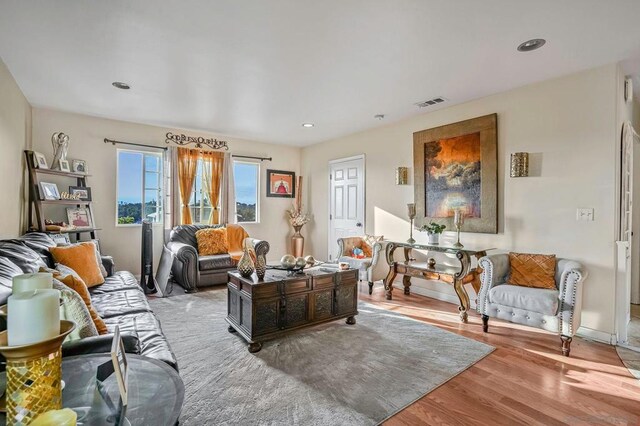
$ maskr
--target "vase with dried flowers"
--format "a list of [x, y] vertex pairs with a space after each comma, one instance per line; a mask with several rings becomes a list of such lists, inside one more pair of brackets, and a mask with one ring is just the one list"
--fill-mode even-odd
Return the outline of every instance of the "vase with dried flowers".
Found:
[[302, 199], [302, 176], [298, 176], [296, 197], [294, 205], [289, 209], [287, 210], [287, 214], [289, 221], [294, 229], [295, 232], [291, 239], [293, 255], [296, 257], [302, 257], [304, 252], [304, 238], [300, 232], [303, 226], [310, 221], [310, 214], [303, 212]]

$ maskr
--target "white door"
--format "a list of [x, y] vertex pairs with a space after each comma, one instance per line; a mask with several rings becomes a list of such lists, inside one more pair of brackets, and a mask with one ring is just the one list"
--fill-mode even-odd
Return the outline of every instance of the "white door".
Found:
[[329, 162], [330, 197], [328, 254], [330, 261], [334, 261], [339, 257], [337, 239], [350, 236], [364, 235], [365, 203], [365, 166], [364, 155], [335, 160]]

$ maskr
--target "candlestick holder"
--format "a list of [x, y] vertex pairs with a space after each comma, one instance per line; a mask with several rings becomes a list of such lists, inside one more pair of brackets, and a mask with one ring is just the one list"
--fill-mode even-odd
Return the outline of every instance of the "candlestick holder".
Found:
[[462, 211], [458, 209], [459, 210], [455, 210], [454, 217], [454, 225], [456, 229], [457, 233], [457, 240], [455, 244], [453, 246], [457, 248], [463, 248], [464, 246], [460, 241], [460, 237], [461, 227], [463, 226], [464, 222], [464, 215]]
[[0, 352], [6, 359], [6, 375], [7, 379], [6, 396], [7, 424], [29, 424], [42, 413], [52, 410], [62, 408], [61, 367], [61, 345], [65, 338], [76, 327], [73, 321], [60, 320], [60, 334], [56, 336], [43, 341], [31, 344], [18, 346], [8, 346], [8, 338], [7, 331], [0, 332]]
[[407, 203], [408, 212], [408, 216], [410, 220], [410, 238], [406, 241], [410, 244], [414, 244], [416, 241], [413, 237], [413, 222], [416, 215], [416, 211], [415, 204], [413, 203], [409, 203], [408, 205]]

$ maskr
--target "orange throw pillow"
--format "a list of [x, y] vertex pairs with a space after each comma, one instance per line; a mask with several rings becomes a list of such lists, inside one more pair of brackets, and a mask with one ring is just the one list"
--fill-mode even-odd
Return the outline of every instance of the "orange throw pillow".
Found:
[[41, 267], [40, 272], [50, 272], [53, 274], [54, 278], [61, 282], [66, 286], [77, 293], [81, 298], [88, 309], [92, 320], [95, 325], [97, 330], [100, 335], [109, 334], [106, 325], [93, 306], [88, 288], [81, 278], [70, 275], [63, 276], [59, 271], [42, 268]]
[[510, 274], [507, 284], [545, 289], [556, 289], [555, 275], [556, 269], [556, 255], [550, 255], [517, 253], [509, 252]]
[[210, 228], [202, 229], [196, 232], [196, 236], [198, 247], [198, 253], [202, 256], [223, 254], [227, 254], [229, 251], [229, 246], [227, 236], [227, 229], [223, 227], [218, 228]]
[[104, 283], [104, 278], [101, 272], [96, 256], [96, 247], [94, 243], [90, 242], [84, 242], [70, 246], [54, 247], [48, 248], [56, 263], [60, 263], [74, 270], [83, 280], [87, 287], [92, 287]]

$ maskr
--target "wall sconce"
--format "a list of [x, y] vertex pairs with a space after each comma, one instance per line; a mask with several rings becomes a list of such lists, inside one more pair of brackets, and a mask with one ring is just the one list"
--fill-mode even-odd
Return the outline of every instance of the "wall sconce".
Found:
[[510, 177], [527, 177], [529, 174], [529, 153], [525, 152], [517, 152], [511, 154], [510, 171]]
[[396, 170], [396, 185], [407, 185], [408, 183], [408, 177], [409, 171], [408, 167], [398, 167]]

